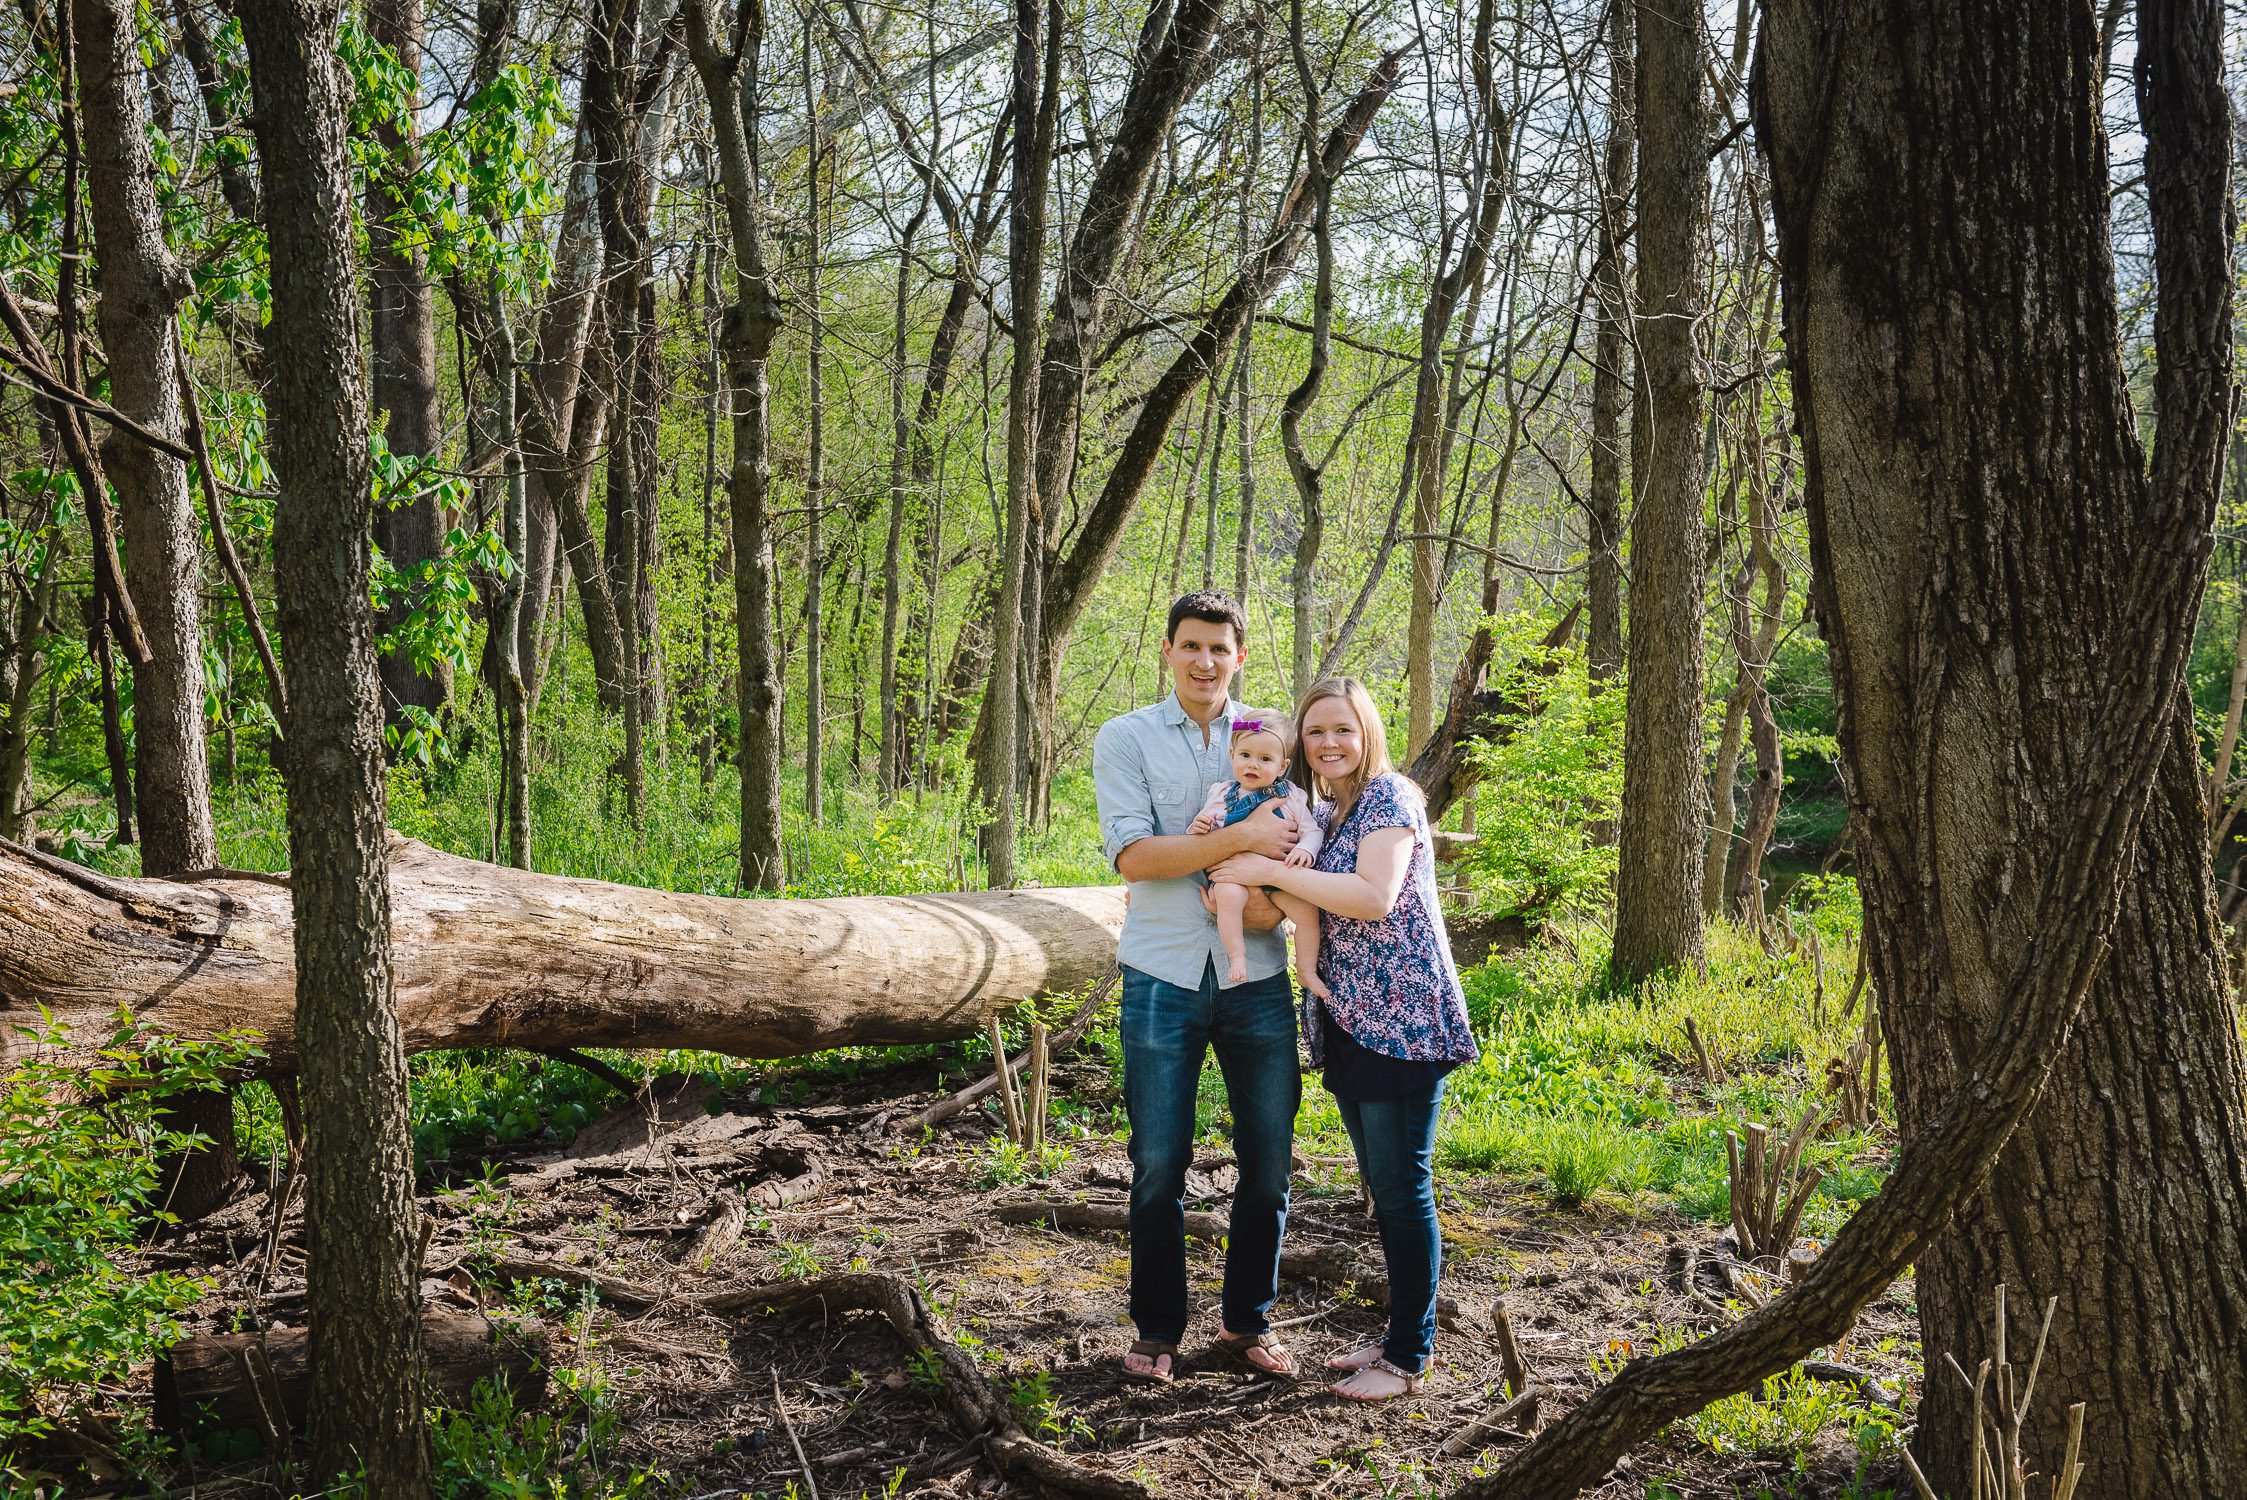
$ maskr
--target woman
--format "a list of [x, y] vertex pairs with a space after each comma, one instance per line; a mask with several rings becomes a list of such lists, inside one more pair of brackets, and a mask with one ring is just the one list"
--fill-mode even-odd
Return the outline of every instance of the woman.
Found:
[[1325, 844], [1311, 868], [1296, 868], [1263, 856], [1239, 854], [1211, 869], [1212, 880], [1276, 888], [1320, 909], [1320, 972], [1332, 997], [1305, 996], [1304, 1035], [1340, 1110], [1378, 1214], [1390, 1288], [1390, 1320], [1385, 1340], [1330, 1359], [1328, 1368], [1347, 1373], [1330, 1388], [1345, 1398], [1373, 1403], [1419, 1392], [1431, 1355], [1441, 1251], [1432, 1180], [1432, 1149], [1445, 1074], [1477, 1053], [1437, 899], [1432, 839], [1419, 789], [1391, 766], [1381, 716], [1363, 684], [1350, 677], [1314, 684], [1299, 705], [1295, 775], [1326, 798]]

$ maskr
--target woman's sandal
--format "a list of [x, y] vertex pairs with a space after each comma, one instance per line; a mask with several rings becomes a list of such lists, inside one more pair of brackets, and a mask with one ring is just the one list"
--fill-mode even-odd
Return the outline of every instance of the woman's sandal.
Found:
[[[1285, 1381], [1300, 1379], [1300, 1369], [1293, 1355], [1269, 1332], [1252, 1334], [1222, 1335], [1213, 1341], [1213, 1347], [1230, 1363], [1256, 1376]], [[1263, 1364], [1250, 1357], [1250, 1350], [1262, 1349], [1286, 1361], [1285, 1366]]]
[[[1333, 1383], [1328, 1389], [1345, 1399], [1367, 1404], [1373, 1404], [1420, 1394], [1425, 1384], [1425, 1375], [1409, 1372], [1384, 1358], [1377, 1359], [1355, 1371], [1344, 1380]], [[1379, 1371], [1403, 1381], [1403, 1389], [1379, 1395], [1360, 1395], [1341, 1389], [1348, 1381], [1368, 1371]]]
[[[1150, 1361], [1150, 1369], [1143, 1371], [1134, 1370], [1127, 1365], [1121, 1368], [1125, 1379], [1146, 1383], [1166, 1385], [1173, 1384], [1179, 1357], [1178, 1345], [1169, 1341], [1135, 1340], [1129, 1346], [1127, 1354], [1146, 1356]], [[1153, 1362], [1167, 1356], [1172, 1363], [1166, 1370]]]
[[1325, 1368], [1329, 1371], [1338, 1372], [1346, 1376], [1368, 1367], [1382, 1357], [1382, 1346], [1378, 1342], [1361, 1346], [1345, 1354], [1333, 1356], [1325, 1361]]

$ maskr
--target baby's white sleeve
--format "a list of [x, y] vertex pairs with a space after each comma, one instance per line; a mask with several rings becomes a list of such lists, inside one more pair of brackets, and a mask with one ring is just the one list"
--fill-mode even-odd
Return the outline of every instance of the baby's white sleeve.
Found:
[[1315, 856], [1323, 846], [1324, 836], [1315, 819], [1307, 795], [1299, 788], [1292, 788], [1289, 797], [1289, 807], [1297, 821], [1301, 833], [1296, 847], [1308, 854]]
[[1227, 799], [1234, 785], [1230, 779], [1215, 784], [1196, 817], [1206, 815], [1221, 818], [1224, 813]]

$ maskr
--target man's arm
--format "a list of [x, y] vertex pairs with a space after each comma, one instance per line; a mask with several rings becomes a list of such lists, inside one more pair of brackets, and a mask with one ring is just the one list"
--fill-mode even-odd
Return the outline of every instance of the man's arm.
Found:
[[1128, 881], [1181, 878], [1207, 868], [1236, 853], [1249, 852], [1282, 859], [1300, 838], [1298, 826], [1279, 803], [1267, 803], [1238, 823], [1201, 835], [1145, 835], [1119, 849], [1113, 858], [1116, 869]]

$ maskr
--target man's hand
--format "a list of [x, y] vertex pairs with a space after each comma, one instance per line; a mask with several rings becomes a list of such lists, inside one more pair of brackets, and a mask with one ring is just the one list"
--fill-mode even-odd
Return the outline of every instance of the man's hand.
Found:
[[1274, 801], [1257, 810], [1237, 826], [1245, 830], [1245, 841], [1238, 852], [1261, 855], [1275, 859], [1283, 858], [1294, 849], [1301, 837], [1302, 832], [1295, 819], [1282, 803]]

